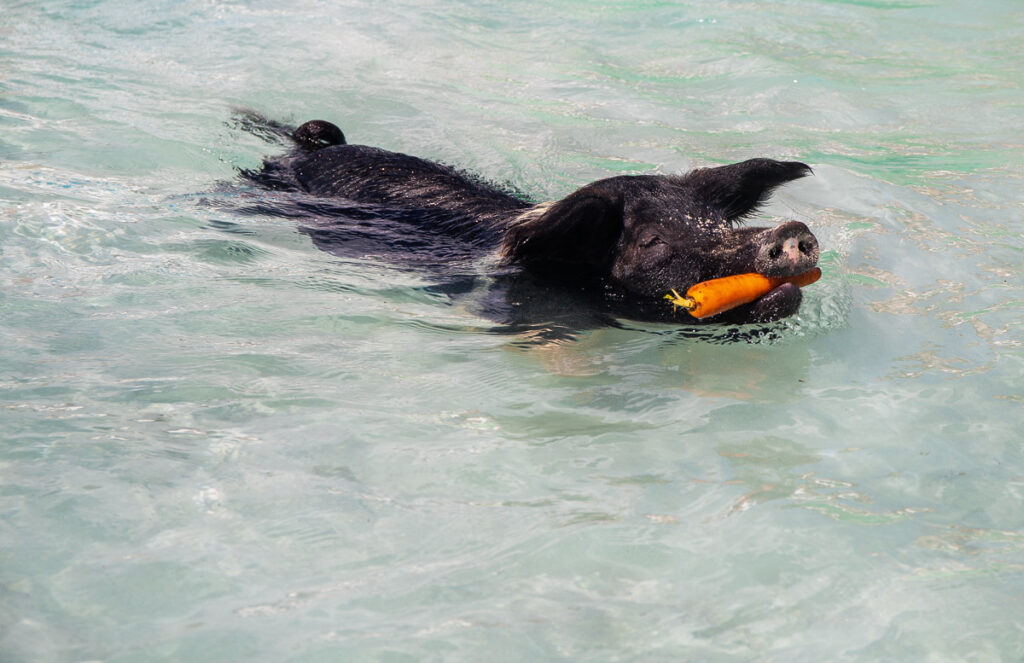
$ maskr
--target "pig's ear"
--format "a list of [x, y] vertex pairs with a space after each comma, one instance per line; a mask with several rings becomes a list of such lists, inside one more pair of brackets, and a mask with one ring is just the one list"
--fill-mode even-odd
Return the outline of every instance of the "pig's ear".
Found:
[[692, 187], [698, 200], [721, 212], [728, 221], [735, 221], [756, 213], [761, 205], [766, 202], [775, 188], [782, 184], [812, 174], [811, 167], [799, 162], [783, 162], [761, 158], [719, 167], [699, 169], [686, 175], [682, 182]]
[[606, 271], [609, 267], [614, 248], [623, 229], [623, 208], [621, 197], [595, 184], [579, 190], [559, 201], [537, 205], [520, 215], [507, 230], [501, 249], [504, 258], [536, 271], [560, 271], [573, 270], [581, 273]]

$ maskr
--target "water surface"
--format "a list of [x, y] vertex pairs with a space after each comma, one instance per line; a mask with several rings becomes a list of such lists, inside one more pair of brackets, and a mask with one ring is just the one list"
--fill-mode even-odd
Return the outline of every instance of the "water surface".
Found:
[[[185, 2], [6, 2], [0, 40], [0, 660], [13, 661], [494, 661], [996, 661], [1024, 659], [1024, 516], [1022, 280], [1022, 18], [1019, 2], [840, 2], [551, 3]], [[796, 218], [812, 226], [823, 246], [824, 280], [807, 289], [803, 311], [760, 341], [723, 343], [672, 326], [624, 322], [553, 339], [497, 332], [471, 303], [488, 290], [485, 278], [468, 298], [451, 297], [422, 271], [320, 251], [295, 222], [231, 211], [231, 202], [262, 195], [236, 178], [274, 148], [232, 125], [237, 107], [285, 120], [329, 119], [356, 141], [456, 164], [543, 201], [593, 179], [621, 173], [672, 172], [759, 156], [806, 160], [816, 175], [785, 187], [765, 210], [766, 224]]]

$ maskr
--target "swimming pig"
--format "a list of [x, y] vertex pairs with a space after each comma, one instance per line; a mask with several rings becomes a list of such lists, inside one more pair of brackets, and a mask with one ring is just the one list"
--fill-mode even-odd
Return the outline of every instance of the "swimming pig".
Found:
[[[607, 310], [624, 317], [695, 322], [663, 299], [672, 289], [681, 292], [701, 281], [750, 271], [773, 277], [799, 275], [815, 267], [819, 254], [818, 241], [804, 223], [792, 220], [773, 228], [744, 226], [737, 223], [756, 212], [776, 186], [810, 174], [811, 169], [803, 163], [762, 158], [675, 175], [617, 176], [588, 183], [560, 200], [535, 204], [449, 166], [374, 147], [346, 144], [342, 131], [329, 122], [314, 119], [293, 130], [272, 122], [263, 129], [289, 137], [295, 147], [286, 155], [267, 159], [260, 170], [243, 172], [248, 179], [270, 188], [302, 191], [316, 199], [338, 203], [342, 215], [360, 217], [361, 224], [389, 223], [391, 235], [407, 233], [421, 238], [425, 232], [461, 245], [471, 255], [497, 254], [503, 264], [529, 276], [532, 282], [562, 285], [592, 301], [601, 301]], [[803, 297], [798, 287], [787, 282], [750, 303], [713, 317], [709, 321], [768, 322], [796, 313]], [[308, 231], [321, 246], [332, 239], [321, 220], [330, 214], [330, 205], [306, 205], [321, 218], [320, 226]], [[431, 252], [429, 242], [409, 242], [409, 252]]]

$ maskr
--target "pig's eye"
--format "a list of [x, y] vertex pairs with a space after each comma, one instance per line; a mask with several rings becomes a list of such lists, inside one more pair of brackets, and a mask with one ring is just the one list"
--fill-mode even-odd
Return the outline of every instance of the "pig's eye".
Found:
[[649, 235], [641, 240], [640, 245], [643, 248], [649, 248], [653, 246], [666, 244], [659, 236], [655, 235]]

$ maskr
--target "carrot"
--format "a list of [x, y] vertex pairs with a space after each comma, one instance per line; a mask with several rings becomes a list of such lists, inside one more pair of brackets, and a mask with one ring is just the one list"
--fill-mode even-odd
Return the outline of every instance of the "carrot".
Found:
[[714, 279], [698, 283], [687, 290], [685, 297], [673, 289], [665, 298], [672, 302], [673, 306], [683, 308], [696, 318], [705, 318], [731, 309], [759, 298], [784, 283], [790, 283], [802, 287], [816, 282], [821, 276], [821, 269], [816, 267], [806, 272], [792, 277], [768, 277], [754, 273], [741, 274]]

